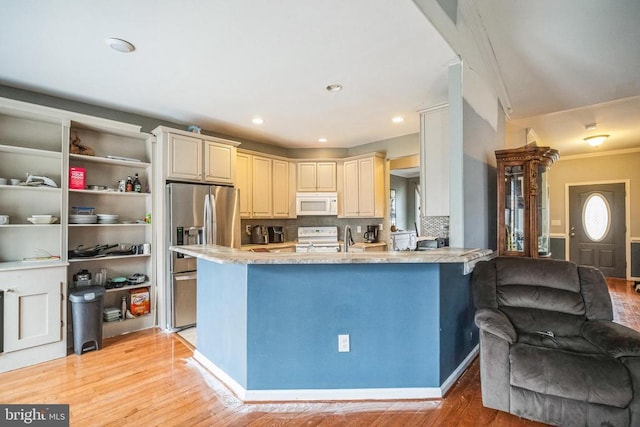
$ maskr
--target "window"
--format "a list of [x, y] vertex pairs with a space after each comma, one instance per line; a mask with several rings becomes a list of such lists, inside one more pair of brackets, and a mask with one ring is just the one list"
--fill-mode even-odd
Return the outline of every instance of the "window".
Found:
[[610, 228], [611, 214], [609, 204], [602, 194], [598, 193], [592, 193], [587, 199], [584, 205], [582, 217], [583, 225], [587, 237], [593, 241], [601, 241], [607, 234]]

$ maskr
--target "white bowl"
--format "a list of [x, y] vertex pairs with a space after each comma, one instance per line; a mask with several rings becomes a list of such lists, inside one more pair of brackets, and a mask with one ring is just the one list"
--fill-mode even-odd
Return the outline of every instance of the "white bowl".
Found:
[[37, 217], [33, 216], [27, 218], [28, 221], [34, 224], [52, 224], [58, 221], [58, 217], [50, 216], [51, 215], [44, 217]]

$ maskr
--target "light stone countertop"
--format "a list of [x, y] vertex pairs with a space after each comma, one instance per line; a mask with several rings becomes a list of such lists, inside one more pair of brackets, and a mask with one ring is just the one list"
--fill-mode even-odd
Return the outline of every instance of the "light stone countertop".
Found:
[[398, 263], [464, 263], [465, 275], [472, 271], [475, 264], [479, 261], [489, 259], [495, 255], [493, 250], [487, 249], [439, 248], [426, 251], [388, 251], [372, 252], [302, 253], [282, 253], [256, 252], [213, 245], [190, 245], [186, 246], [171, 246], [170, 250], [216, 263], [225, 264], [327, 264]]

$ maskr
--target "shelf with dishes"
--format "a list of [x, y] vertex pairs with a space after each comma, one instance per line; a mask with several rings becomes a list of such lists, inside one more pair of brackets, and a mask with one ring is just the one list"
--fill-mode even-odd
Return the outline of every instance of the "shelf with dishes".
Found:
[[90, 262], [100, 260], [128, 259], [135, 258], [143, 258], [152, 256], [149, 254], [131, 254], [129, 255], [102, 255], [90, 257], [70, 258], [68, 260], [69, 263], [77, 263]]

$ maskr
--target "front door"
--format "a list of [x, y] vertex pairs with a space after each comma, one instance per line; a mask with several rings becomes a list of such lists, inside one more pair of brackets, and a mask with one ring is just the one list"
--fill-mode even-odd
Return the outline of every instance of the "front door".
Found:
[[626, 278], [625, 227], [625, 183], [620, 183], [591, 185], [571, 186], [569, 190], [569, 230], [570, 260], [580, 265], [589, 265], [599, 268], [605, 276]]

